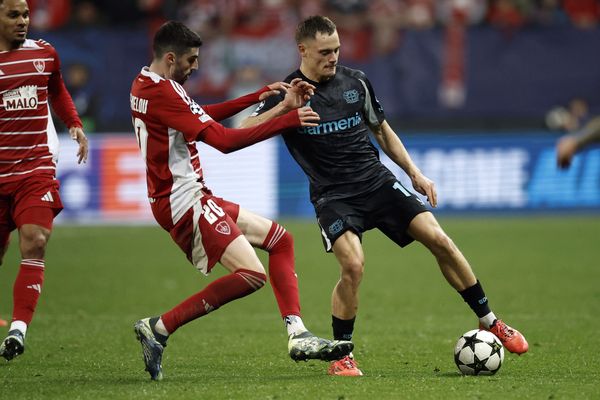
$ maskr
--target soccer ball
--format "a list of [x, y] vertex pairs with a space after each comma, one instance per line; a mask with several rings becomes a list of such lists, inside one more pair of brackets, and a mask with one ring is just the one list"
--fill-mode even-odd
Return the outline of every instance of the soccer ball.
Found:
[[500, 368], [504, 359], [504, 349], [499, 339], [492, 332], [476, 329], [464, 333], [457, 341], [454, 351], [454, 355], [455, 363], [463, 375], [494, 375]]

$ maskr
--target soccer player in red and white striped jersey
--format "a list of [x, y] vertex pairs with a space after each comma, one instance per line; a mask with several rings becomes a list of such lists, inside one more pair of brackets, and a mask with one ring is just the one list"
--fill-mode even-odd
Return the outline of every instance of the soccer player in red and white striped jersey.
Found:
[[[328, 360], [350, 352], [353, 346], [349, 341], [334, 342], [316, 337], [306, 329], [301, 319], [297, 280], [294, 270], [293, 237], [278, 224], [241, 208], [236, 204], [215, 196], [205, 185], [196, 142], [202, 141], [225, 153], [237, 150], [268, 138], [287, 128], [315, 126], [319, 116], [307, 107], [299, 108], [299, 97], [308, 99], [314, 87], [299, 79], [288, 84], [277, 82], [258, 91], [228, 102], [201, 107], [189, 97], [181, 85], [198, 66], [199, 48], [202, 42], [199, 36], [180, 23], [171, 21], [163, 25], [155, 35], [153, 44], [154, 58], [150, 66], [143, 68], [132, 84], [130, 102], [134, 128], [143, 157], [146, 163], [148, 194], [153, 214], [160, 225], [166, 230], [196, 268], [207, 275], [218, 261], [230, 273], [210, 283], [202, 290], [160, 316], [142, 319], [135, 324], [135, 330], [142, 347], [146, 369], [154, 381], [162, 378], [162, 353], [168, 337], [179, 327], [210, 312], [231, 301], [253, 293], [265, 284], [266, 273], [252, 246], [266, 250], [269, 254], [269, 278], [289, 335], [288, 350], [294, 360], [317, 359]], [[290, 94], [279, 106], [286, 110], [281, 117], [249, 129], [228, 129], [217, 123], [274, 94], [284, 90]]]
[[44, 256], [54, 217], [63, 209], [58, 190], [59, 184], [55, 177], [57, 159], [58, 141], [49, 110], [49, 104], [69, 128], [70, 136], [79, 143], [78, 162], [86, 161], [88, 149], [87, 141], [74, 105], [61, 77], [59, 57], [55, 49], [44, 40], [31, 40], [26, 38], [29, 24], [29, 10], [26, 0], [0, 0], [0, 265], [9, 243], [9, 236], [14, 229], [18, 229], [21, 258], [20, 269], [14, 284], [13, 295], [13, 315], [8, 335], [0, 345], [0, 355], [9, 360], [23, 352], [25, 335], [34, 313], [42, 289], [45, 265]]

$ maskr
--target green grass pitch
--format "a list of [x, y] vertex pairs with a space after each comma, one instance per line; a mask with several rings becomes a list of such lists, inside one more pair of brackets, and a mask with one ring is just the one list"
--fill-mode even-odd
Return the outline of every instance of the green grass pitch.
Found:
[[[522, 398], [545, 399], [600, 398], [600, 216], [594, 215], [577, 217], [441, 218], [442, 225], [469, 259], [484, 286], [494, 312], [527, 335], [531, 351], [520, 357], [508, 353], [499, 374], [491, 377], [462, 377], [454, 364], [452, 351], [459, 334], [476, 327], [478, 322], [463, 301], [444, 281], [431, 255], [422, 246], [413, 244], [402, 251], [375, 230], [364, 237], [366, 267], [355, 334], [355, 356], [366, 376], [359, 378], [330, 377], [326, 373], [327, 364], [317, 361], [294, 363], [287, 355], [286, 335], [270, 286], [250, 296], [227, 305], [216, 312], [181, 328], [170, 340], [163, 362], [165, 380], [152, 383], [143, 368], [140, 346], [133, 336], [133, 322], [142, 317], [160, 314], [222, 274], [220, 267], [208, 279], [194, 270], [164, 232], [157, 227], [56, 227], [48, 250], [46, 280], [38, 310], [27, 337], [25, 354], [9, 363], [0, 360], [0, 399], [290, 399], [453, 399]], [[316, 225], [311, 221], [281, 221], [295, 236], [297, 266], [305, 324], [315, 333], [330, 338], [330, 293], [339, 272], [333, 255], [324, 254]], [[12, 285], [17, 269], [16, 237], [13, 233], [13, 243], [0, 270], [0, 315], [8, 319], [12, 308]]]

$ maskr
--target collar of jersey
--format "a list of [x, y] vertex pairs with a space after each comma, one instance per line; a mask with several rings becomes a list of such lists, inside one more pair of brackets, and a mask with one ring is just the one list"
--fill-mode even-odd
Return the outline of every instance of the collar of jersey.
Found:
[[157, 74], [151, 71], [150, 71], [148, 66], [146, 66], [142, 68], [141, 73], [144, 76], [148, 77], [154, 81], [156, 83], [160, 82], [163, 78], [161, 77]]

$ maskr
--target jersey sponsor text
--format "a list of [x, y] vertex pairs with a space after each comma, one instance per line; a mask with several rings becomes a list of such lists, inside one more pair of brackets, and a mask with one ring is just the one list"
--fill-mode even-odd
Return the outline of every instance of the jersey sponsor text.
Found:
[[362, 123], [362, 119], [359, 113], [357, 111], [354, 116], [343, 118], [338, 120], [321, 123], [315, 127], [305, 127], [301, 129], [301, 133], [312, 135], [323, 135], [345, 130], [351, 128], [358, 126]]
[[29, 85], [25, 86], [22, 86], [16, 89], [13, 89], [3, 93], [3, 104], [6, 111], [34, 110], [37, 109], [38, 103], [38, 96], [37, 91], [38, 89], [36, 85]]

